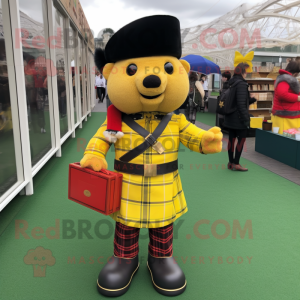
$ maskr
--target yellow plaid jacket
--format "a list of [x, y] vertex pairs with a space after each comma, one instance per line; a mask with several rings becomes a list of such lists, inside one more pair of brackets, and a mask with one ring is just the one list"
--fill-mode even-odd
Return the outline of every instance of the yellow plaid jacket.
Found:
[[[140, 228], [156, 228], [163, 227], [173, 222], [182, 215], [187, 212], [187, 206], [181, 182], [180, 176], [177, 169], [177, 171], [163, 175], [159, 175], [154, 177], [146, 177], [138, 175], [131, 175], [117, 171], [123, 175], [122, 193], [120, 211], [114, 213], [110, 215], [114, 220], [128, 226]], [[142, 154], [130, 161], [130, 163], [137, 164], [161, 164], [171, 162], [177, 160], [180, 142], [185, 146], [195, 152], [200, 152], [200, 142], [205, 131], [188, 122], [183, 114], [178, 115], [174, 115], [161, 135], [157, 140], [162, 143], [165, 149], [164, 154], [159, 154], [151, 147]], [[124, 136], [115, 143], [115, 157], [117, 160], [129, 151], [144, 142], [144, 138], [134, 131], [123, 122], [122, 129]], [[105, 158], [111, 144], [107, 142], [103, 134], [107, 127], [106, 120], [88, 144], [84, 154], [92, 154], [100, 157]], [[161, 120], [155, 118], [155, 112], [143, 113], [143, 118], [135, 121], [144, 128], [152, 134]]]

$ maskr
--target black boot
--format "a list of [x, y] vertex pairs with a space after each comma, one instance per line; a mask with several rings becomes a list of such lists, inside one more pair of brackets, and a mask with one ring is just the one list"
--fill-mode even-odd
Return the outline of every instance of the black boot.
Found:
[[152, 256], [148, 253], [148, 260], [147, 264], [150, 272], [153, 285], [156, 291], [166, 296], [176, 296], [181, 294], [185, 291], [187, 283], [183, 272], [173, 257], [161, 258], [157, 258]]
[[113, 256], [103, 268], [98, 276], [97, 285], [98, 292], [103, 295], [110, 297], [120, 296], [126, 293], [131, 283], [132, 279], [134, 275], [137, 271], [139, 267], [139, 261], [138, 256], [132, 259], [128, 259], [120, 258]]

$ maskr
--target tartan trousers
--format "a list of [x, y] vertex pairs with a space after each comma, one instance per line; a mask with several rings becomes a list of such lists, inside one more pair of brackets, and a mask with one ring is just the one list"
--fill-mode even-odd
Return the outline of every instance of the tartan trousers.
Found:
[[[140, 228], [136, 228], [127, 226], [116, 221], [115, 235], [114, 240], [114, 255], [118, 257], [125, 258], [133, 258], [138, 255], [139, 249], [139, 236]], [[150, 240], [148, 248], [148, 252], [155, 257], [171, 257], [173, 253], [173, 223], [161, 228], [149, 228], [149, 234]]]

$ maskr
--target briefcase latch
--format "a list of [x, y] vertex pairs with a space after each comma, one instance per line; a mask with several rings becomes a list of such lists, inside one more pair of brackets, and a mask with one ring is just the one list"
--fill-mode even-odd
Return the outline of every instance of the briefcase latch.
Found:
[[84, 194], [86, 197], [90, 197], [91, 196], [91, 192], [88, 190], [84, 190]]
[[145, 164], [144, 167], [144, 176], [147, 177], [152, 177], [157, 176], [157, 165], [155, 164]]

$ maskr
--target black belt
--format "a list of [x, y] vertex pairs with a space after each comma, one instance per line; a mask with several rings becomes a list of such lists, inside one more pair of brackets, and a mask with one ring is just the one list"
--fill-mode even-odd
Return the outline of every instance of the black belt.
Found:
[[278, 116], [289, 116], [294, 117], [300, 115], [300, 111], [294, 111], [280, 110], [276, 110], [278, 111], [274, 111], [273, 115]]
[[114, 167], [115, 170], [124, 173], [135, 175], [139, 175], [147, 177], [151, 177], [159, 175], [163, 175], [165, 174], [174, 172], [178, 170], [178, 160], [172, 162], [161, 164], [146, 164], [144, 165], [128, 163], [119, 161], [120, 160], [115, 160]]

